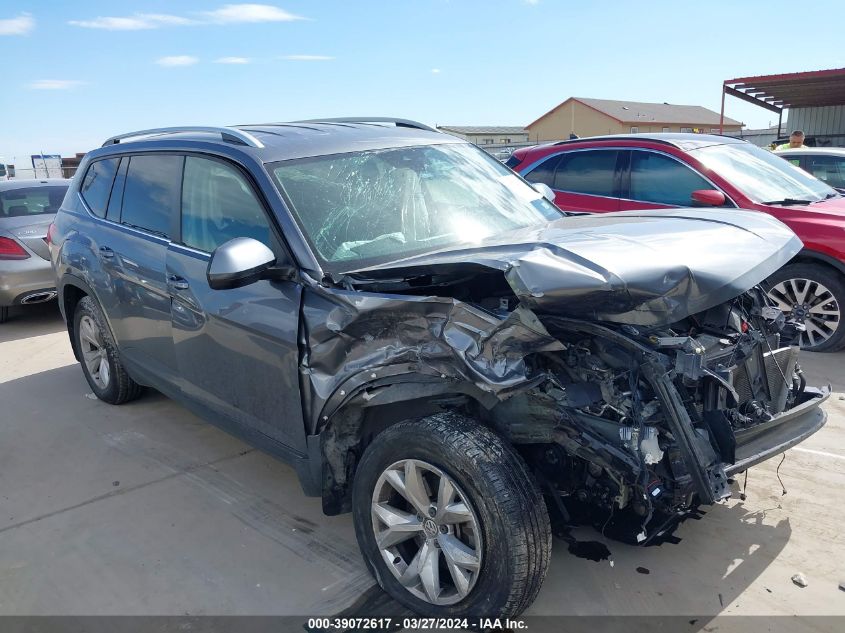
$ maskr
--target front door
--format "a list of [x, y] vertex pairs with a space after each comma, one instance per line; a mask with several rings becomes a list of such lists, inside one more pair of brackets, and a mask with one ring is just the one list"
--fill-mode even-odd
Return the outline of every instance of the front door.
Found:
[[301, 286], [293, 282], [262, 280], [241, 288], [214, 291], [208, 285], [206, 273], [211, 254], [216, 247], [235, 237], [251, 237], [264, 243], [276, 253], [279, 261], [287, 257], [264, 205], [243, 172], [233, 164], [212, 158], [189, 156], [185, 160], [182, 193], [181, 237], [178, 243], [170, 243], [167, 254], [167, 281], [171, 302], [172, 337], [183, 391], [188, 397], [239, 425], [261, 433], [301, 453], [305, 453], [305, 437], [298, 381], [298, 332]]

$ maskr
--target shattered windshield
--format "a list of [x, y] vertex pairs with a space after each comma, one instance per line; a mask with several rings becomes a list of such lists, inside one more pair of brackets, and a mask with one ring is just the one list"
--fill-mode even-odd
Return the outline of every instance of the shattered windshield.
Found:
[[835, 191], [818, 179], [773, 153], [747, 143], [704, 146], [690, 152], [700, 161], [726, 179], [754, 201], [760, 203], [790, 199], [810, 201], [818, 201], [835, 195]]
[[444, 144], [368, 151], [284, 161], [273, 165], [272, 171], [292, 207], [293, 213], [311, 245], [328, 269], [347, 269], [391, 261], [419, 253], [455, 245], [477, 242], [489, 236], [544, 223], [561, 217], [561, 212], [512, 172], [482, 151], [467, 144]]

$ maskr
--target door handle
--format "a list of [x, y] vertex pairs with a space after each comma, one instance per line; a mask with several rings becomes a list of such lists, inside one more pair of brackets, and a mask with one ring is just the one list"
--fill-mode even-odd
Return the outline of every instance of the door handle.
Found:
[[173, 274], [167, 274], [167, 281], [169, 286], [176, 290], [186, 290], [190, 287], [188, 281], [181, 277]]
[[102, 258], [113, 258], [115, 254], [113, 250], [109, 247], [105, 246], [101, 246], [99, 249], [99, 253]]

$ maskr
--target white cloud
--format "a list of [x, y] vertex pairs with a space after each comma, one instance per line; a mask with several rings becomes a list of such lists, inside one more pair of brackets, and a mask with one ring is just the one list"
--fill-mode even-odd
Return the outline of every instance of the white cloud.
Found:
[[331, 56], [319, 55], [296, 54], [292, 55], [281, 56], [281, 59], [292, 61], [329, 61], [335, 58]]
[[207, 11], [202, 14], [210, 22], [221, 24], [267, 22], [282, 22], [300, 20], [305, 19], [280, 8], [270, 5], [249, 3], [251, 4], [227, 4], [213, 11]]
[[530, 5], [535, 6], [539, 4], [540, 0], [524, 0], [525, 3]]
[[231, 56], [229, 57], [222, 57], [218, 59], [214, 60], [214, 63], [223, 64], [230, 64], [239, 65], [248, 64], [252, 61], [248, 58], [244, 57]]
[[35, 25], [35, 20], [29, 13], [23, 13], [16, 17], [8, 19], [0, 19], [0, 35], [26, 35], [34, 29]]
[[199, 62], [199, 58], [188, 55], [177, 55], [175, 56], [167, 56], [157, 59], [155, 63], [162, 66], [169, 67], [181, 67], [194, 65]]
[[88, 20], [70, 20], [69, 24], [85, 28], [121, 31], [157, 29], [162, 27], [207, 24], [225, 24], [271, 22], [283, 22], [307, 19], [271, 5], [246, 3], [248, 4], [226, 4], [212, 11], [197, 13], [195, 18], [169, 14], [137, 13], [127, 16], [101, 16]]
[[432, 68], [431, 71], [432, 74], [440, 74], [441, 72], [442, 71], [438, 68]]
[[26, 86], [31, 89], [44, 90], [68, 90], [84, 84], [84, 82], [77, 80], [44, 79], [31, 81]]
[[109, 30], [119, 30], [123, 31], [156, 29], [165, 26], [174, 26], [196, 24], [195, 20], [174, 15], [164, 14], [150, 14], [138, 13], [131, 16], [119, 17], [98, 17], [92, 20], [71, 20], [69, 24], [86, 28]]

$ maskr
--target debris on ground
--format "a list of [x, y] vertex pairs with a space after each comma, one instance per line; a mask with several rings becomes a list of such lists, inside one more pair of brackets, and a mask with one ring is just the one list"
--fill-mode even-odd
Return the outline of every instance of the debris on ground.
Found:
[[845, 580], [844, 580], [839, 583], [839, 589], [843, 591], [845, 591]]
[[790, 578], [794, 584], [800, 587], [804, 588], [808, 586], [808, 582], [805, 576], [801, 573], [797, 573]]

